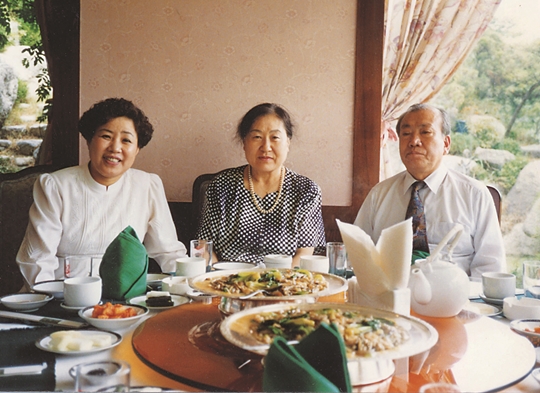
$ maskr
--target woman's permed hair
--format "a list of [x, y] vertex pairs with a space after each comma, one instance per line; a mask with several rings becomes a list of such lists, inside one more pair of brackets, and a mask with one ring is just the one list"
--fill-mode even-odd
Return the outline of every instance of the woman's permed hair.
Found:
[[250, 131], [253, 124], [259, 117], [271, 114], [273, 114], [280, 118], [283, 122], [288, 138], [292, 139], [294, 131], [294, 125], [290, 115], [285, 109], [274, 103], [263, 103], [254, 107], [247, 112], [239, 123], [237, 131], [237, 136], [242, 142]]
[[81, 116], [78, 123], [78, 129], [87, 142], [91, 141], [97, 129], [113, 119], [120, 117], [126, 117], [132, 120], [137, 133], [138, 143], [138, 147], [142, 148], [148, 144], [152, 137], [154, 129], [149, 120], [142, 110], [135, 106], [132, 102], [122, 98], [109, 98], [96, 103]]

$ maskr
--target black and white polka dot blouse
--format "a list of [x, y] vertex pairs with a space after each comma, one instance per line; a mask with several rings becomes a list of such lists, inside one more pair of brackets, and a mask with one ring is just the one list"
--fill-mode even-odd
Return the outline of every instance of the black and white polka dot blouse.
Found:
[[[325, 238], [321, 207], [322, 199], [320, 187], [308, 178], [287, 169], [280, 200], [275, 210], [267, 214], [259, 212], [251, 198], [250, 191], [244, 187], [243, 174], [245, 166], [223, 170], [214, 179], [207, 189], [207, 200], [203, 210], [201, 225], [196, 238], [213, 240], [215, 253], [220, 261], [235, 261], [262, 262], [265, 255], [272, 254], [281, 254], [294, 255], [298, 248], [315, 247], [317, 252], [324, 251]], [[271, 209], [279, 192], [273, 192], [262, 198], [256, 195], [262, 209]]]

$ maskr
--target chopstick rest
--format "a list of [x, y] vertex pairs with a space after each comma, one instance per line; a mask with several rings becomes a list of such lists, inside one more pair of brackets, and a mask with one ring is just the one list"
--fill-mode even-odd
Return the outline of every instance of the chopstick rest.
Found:
[[9, 376], [28, 375], [41, 374], [43, 370], [47, 368], [47, 364], [44, 362], [41, 364], [30, 365], [18, 366], [13, 366], [0, 368], [0, 377]]

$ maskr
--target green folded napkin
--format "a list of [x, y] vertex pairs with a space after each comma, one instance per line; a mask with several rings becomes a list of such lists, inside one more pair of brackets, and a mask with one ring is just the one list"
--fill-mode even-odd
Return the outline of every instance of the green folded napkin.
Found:
[[276, 337], [271, 345], [264, 362], [263, 391], [312, 392], [347, 392], [352, 390], [348, 369], [346, 353], [344, 342], [335, 325], [330, 326], [323, 323], [313, 332], [307, 336], [298, 344], [294, 347], [288, 344], [284, 338]]
[[413, 249], [411, 261], [411, 265], [414, 265], [417, 259], [427, 259], [425, 258], [429, 257], [430, 253], [424, 251], [414, 250]]
[[132, 227], [128, 226], [115, 238], [107, 248], [103, 256], [99, 271], [102, 282], [102, 296], [104, 299], [123, 300], [144, 294], [146, 290], [146, 282], [148, 267], [148, 255], [144, 246], [138, 238], [136, 233]]

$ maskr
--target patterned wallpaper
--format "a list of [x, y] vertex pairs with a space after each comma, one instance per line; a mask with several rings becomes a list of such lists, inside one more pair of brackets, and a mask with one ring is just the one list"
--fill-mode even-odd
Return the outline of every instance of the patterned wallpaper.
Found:
[[[297, 133], [293, 138], [286, 166], [315, 180], [323, 188], [323, 205], [350, 205], [351, 199], [356, 0], [86, 0], [81, 3], [81, 112], [89, 108], [93, 103], [106, 97], [121, 96], [133, 101], [145, 111], [156, 128], [153, 140], [139, 154], [135, 167], [159, 174], [163, 180], [169, 201], [190, 201], [192, 184], [197, 175], [244, 164], [245, 159], [241, 145], [235, 138], [236, 124], [248, 109], [262, 102], [277, 102], [289, 110], [297, 124]], [[88, 160], [86, 144], [81, 143], [81, 163]]]

